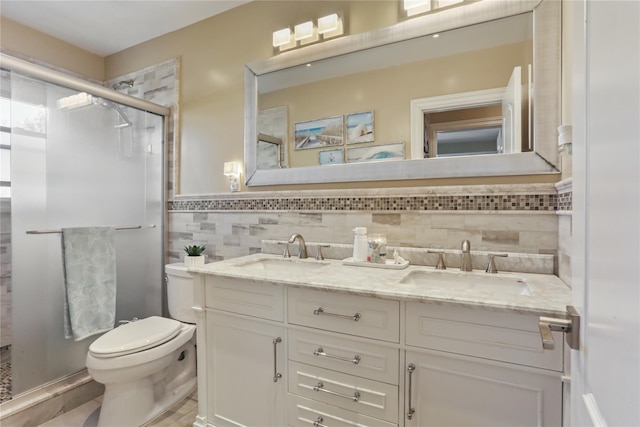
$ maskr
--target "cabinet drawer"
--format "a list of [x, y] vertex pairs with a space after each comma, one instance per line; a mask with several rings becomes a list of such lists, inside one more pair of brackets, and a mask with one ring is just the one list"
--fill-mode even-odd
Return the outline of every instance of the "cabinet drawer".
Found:
[[288, 427], [303, 427], [323, 425], [333, 427], [397, 427], [397, 424], [391, 423], [333, 406], [301, 397], [293, 394], [288, 394]]
[[342, 335], [314, 333], [309, 331], [290, 330], [288, 335], [289, 353], [289, 359], [312, 365], [393, 384], [398, 384], [399, 352], [397, 348], [384, 347], [375, 342], [357, 341], [350, 337]]
[[283, 321], [284, 307], [284, 290], [281, 285], [256, 282], [245, 282], [241, 280], [207, 276], [206, 280], [205, 303], [207, 307], [277, 321]]
[[398, 386], [388, 384], [324, 369], [317, 367], [289, 361], [288, 380], [289, 392], [345, 409], [391, 422], [397, 422], [398, 416]]
[[295, 288], [289, 288], [288, 293], [288, 315], [289, 323], [307, 326], [332, 331], [399, 343], [399, 302], [368, 297]]
[[406, 345], [445, 351], [558, 371], [563, 371], [563, 333], [554, 332], [554, 339], [558, 344], [554, 350], [543, 350], [538, 324], [540, 317], [529, 315], [489, 311], [478, 308], [467, 308], [409, 302], [406, 306]]

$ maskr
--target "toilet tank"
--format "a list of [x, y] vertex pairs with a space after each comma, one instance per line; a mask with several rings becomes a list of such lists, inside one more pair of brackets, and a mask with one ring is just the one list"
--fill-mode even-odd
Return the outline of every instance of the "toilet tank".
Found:
[[167, 299], [169, 314], [173, 319], [183, 322], [196, 324], [196, 319], [195, 314], [191, 308], [193, 305], [193, 276], [187, 272], [187, 268], [183, 263], [165, 264], [167, 292]]

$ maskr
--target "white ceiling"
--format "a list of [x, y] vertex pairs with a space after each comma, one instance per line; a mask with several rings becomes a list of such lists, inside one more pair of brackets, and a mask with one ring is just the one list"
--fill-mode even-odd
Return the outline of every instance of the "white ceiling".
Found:
[[103, 56], [109, 55], [170, 32], [174, 31], [246, 3], [250, 0], [89, 0], [0, 0], [0, 15], [47, 34], [90, 52]]

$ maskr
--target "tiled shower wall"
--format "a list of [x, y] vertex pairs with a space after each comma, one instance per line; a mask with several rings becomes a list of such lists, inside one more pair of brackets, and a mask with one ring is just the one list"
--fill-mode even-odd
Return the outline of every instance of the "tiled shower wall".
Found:
[[179, 198], [169, 203], [169, 262], [178, 262], [184, 255], [182, 248], [189, 244], [207, 244], [208, 262], [260, 252], [262, 239], [285, 240], [294, 232], [300, 232], [308, 242], [352, 244], [354, 226], [366, 226], [370, 233], [385, 233], [390, 246], [405, 246], [425, 248], [459, 249], [463, 240], [470, 239], [472, 250], [550, 254], [559, 255], [559, 236], [558, 193], [553, 185], [537, 185], [443, 187], [418, 189], [330, 190], [311, 192], [278, 192], [247, 194], [237, 196], [221, 195], [204, 198]]
[[[177, 156], [176, 149], [179, 145], [178, 140], [180, 134], [173, 131], [178, 128], [179, 111], [180, 63], [178, 59], [171, 59], [159, 64], [121, 76], [105, 82], [104, 86], [115, 89], [119, 92], [124, 93], [137, 98], [146, 100], [172, 109], [168, 127], [167, 174], [169, 178], [167, 182], [167, 196], [172, 197], [174, 193], [175, 171], [174, 167]], [[133, 87], [117, 87], [118, 82], [133, 80]]]

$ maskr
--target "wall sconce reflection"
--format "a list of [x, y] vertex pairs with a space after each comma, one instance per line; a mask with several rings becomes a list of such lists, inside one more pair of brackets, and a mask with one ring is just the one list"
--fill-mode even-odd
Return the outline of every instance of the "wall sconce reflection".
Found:
[[343, 23], [339, 15], [334, 13], [318, 19], [317, 24], [312, 20], [294, 26], [293, 33], [290, 28], [286, 28], [273, 32], [272, 39], [272, 46], [282, 52], [283, 51], [339, 36], [344, 34]]
[[240, 164], [236, 162], [224, 162], [224, 175], [229, 179], [230, 191], [232, 192], [236, 192], [240, 190], [240, 186], [239, 182], [241, 171]]

